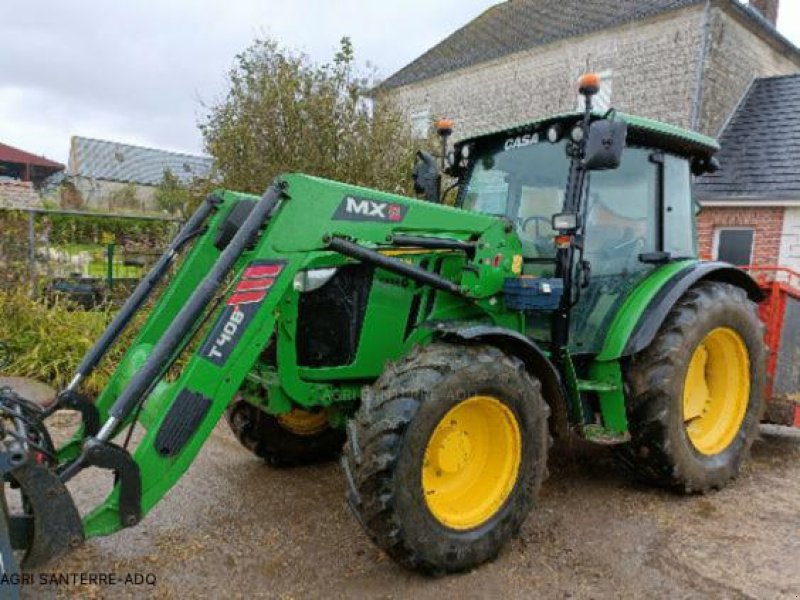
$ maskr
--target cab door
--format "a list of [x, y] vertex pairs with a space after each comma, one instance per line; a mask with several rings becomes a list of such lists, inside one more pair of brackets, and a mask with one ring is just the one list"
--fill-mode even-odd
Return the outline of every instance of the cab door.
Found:
[[577, 302], [571, 313], [569, 350], [576, 353], [598, 353], [602, 347], [607, 332], [622, 303], [632, 289], [654, 269], [653, 265], [640, 261], [641, 255], [654, 252], [662, 245], [659, 235], [662, 220], [661, 167], [652, 150], [628, 147], [618, 169], [590, 173], [586, 197], [584, 250], [576, 260]]

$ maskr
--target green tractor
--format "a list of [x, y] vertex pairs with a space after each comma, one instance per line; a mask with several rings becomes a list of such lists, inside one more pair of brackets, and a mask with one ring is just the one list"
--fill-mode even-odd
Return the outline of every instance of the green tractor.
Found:
[[[716, 169], [714, 140], [644, 118], [591, 110], [598, 80], [587, 76], [580, 82], [587, 109], [460, 141], [443, 164], [457, 182], [455, 208], [440, 203], [441, 174], [435, 159], [422, 155], [415, 176], [424, 199], [412, 199], [299, 174], [280, 176], [261, 197], [219, 190], [201, 206], [127, 302], [52, 406], [42, 407], [6, 389], [0, 395], [0, 471], [8, 498], [0, 512], [4, 572], [35, 567], [93, 538], [136, 525], [181, 478], [223, 415], [243, 445], [272, 464], [295, 465], [341, 456], [349, 504], [358, 522], [380, 548], [406, 567], [428, 573], [463, 572], [495, 557], [531, 513], [544, 478], [551, 436], [577, 435], [614, 448], [620, 461], [645, 481], [691, 493], [721, 488], [736, 476], [755, 435], [764, 404], [765, 348], [756, 306], [762, 293], [748, 274], [727, 264], [697, 261], [691, 177]], [[180, 262], [104, 391], [93, 403], [80, 392], [80, 386], [181, 255]], [[65, 484], [88, 467], [113, 471], [115, 483], [106, 501], [80, 518]], [[80, 411], [83, 425], [73, 440], [55, 446], [45, 420], [58, 410]]]

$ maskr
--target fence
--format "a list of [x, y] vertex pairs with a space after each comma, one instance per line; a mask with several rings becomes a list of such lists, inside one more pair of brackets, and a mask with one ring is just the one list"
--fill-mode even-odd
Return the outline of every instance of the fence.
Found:
[[32, 295], [66, 294], [88, 307], [102, 300], [125, 298], [128, 289], [147, 272], [180, 225], [180, 218], [169, 217], [30, 208], [0, 210], [0, 287], [28, 286]]

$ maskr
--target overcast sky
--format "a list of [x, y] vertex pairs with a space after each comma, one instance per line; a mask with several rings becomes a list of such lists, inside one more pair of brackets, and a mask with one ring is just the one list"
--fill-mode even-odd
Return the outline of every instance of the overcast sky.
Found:
[[[203, 150], [197, 123], [202, 114], [202, 102], [212, 102], [224, 92], [225, 75], [235, 55], [260, 34], [266, 34], [323, 62], [331, 57], [342, 35], [352, 37], [358, 58], [371, 61], [385, 78], [496, 2], [484, 0], [26, 0], [23, 10], [7, 11], [0, 23], [0, 141], [66, 163], [70, 135], [83, 135], [194, 153]], [[800, 1], [783, 0], [778, 29], [800, 46]]]

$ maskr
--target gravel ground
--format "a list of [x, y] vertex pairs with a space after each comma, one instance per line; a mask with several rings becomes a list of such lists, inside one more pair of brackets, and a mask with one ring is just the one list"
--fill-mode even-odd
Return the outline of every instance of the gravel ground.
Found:
[[[538, 509], [499, 559], [468, 574], [435, 579], [404, 571], [371, 544], [347, 511], [343, 501], [344, 484], [337, 464], [287, 470], [274, 470], [242, 449], [222, 423], [186, 476], [141, 525], [108, 538], [93, 540], [58, 564], [51, 565], [45, 573], [142, 573], [155, 575], [155, 586], [37, 585], [25, 587], [24, 597], [141, 598], [257, 597], [276, 598], [359, 597], [382, 598], [526, 598], [530, 597], [599, 598], [669, 597], [674, 598], [800, 598], [800, 547], [797, 526], [800, 521], [800, 432], [766, 427], [742, 476], [726, 490], [704, 496], [684, 497], [634, 484], [616, 469], [605, 450], [572, 452], [572, 458], [555, 457]], [[108, 479], [86, 471], [71, 486], [80, 506], [102, 498]]]

